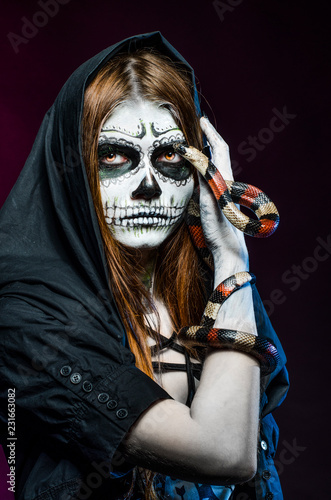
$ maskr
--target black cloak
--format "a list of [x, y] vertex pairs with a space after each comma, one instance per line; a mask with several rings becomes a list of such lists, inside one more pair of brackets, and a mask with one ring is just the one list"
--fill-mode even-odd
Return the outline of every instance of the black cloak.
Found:
[[[142, 47], [153, 47], [174, 60], [184, 62], [194, 81], [193, 70], [182, 57], [158, 32], [131, 37], [103, 51], [79, 67], [68, 80], [44, 119], [29, 157], [0, 214], [0, 312], [1, 318], [0, 353], [0, 402], [1, 441], [8, 456], [7, 403], [8, 389], [13, 389], [16, 401], [16, 453], [15, 460], [16, 482], [16, 498], [20, 500], [85, 498], [76, 494], [79, 479], [92, 492], [89, 498], [113, 498], [114, 487], [100, 462], [114, 463], [119, 471], [122, 461], [115, 452], [129, 429], [143, 411], [158, 399], [170, 397], [160, 386], [135, 367], [133, 355], [125, 345], [124, 328], [108, 284], [109, 280], [101, 238], [82, 158], [80, 128], [85, 88], [104, 64], [120, 51], [131, 52]], [[268, 413], [283, 401], [287, 388], [284, 353], [255, 294], [256, 311], [260, 335], [267, 335], [278, 347], [283, 360], [277, 371], [270, 377], [269, 392], [264, 394], [264, 414]], [[102, 477], [102, 485], [95, 488], [93, 481], [97, 476]], [[197, 92], [194, 86], [197, 114], [201, 115]]]

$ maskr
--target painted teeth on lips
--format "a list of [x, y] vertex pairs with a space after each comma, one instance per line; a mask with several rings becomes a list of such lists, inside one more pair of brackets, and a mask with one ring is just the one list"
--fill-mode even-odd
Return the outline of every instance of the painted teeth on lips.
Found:
[[140, 218], [144, 218], [151, 219], [155, 217], [170, 218], [176, 218], [182, 214], [185, 207], [160, 207], [156, 206], [152, 207], [136, 206], [134, 207], [107, 207], [107, 217], [112, 218], [115, 222], [121, 219]]
[[181, 217], [181, 213], [175, 217], [160, 217], [156, 216], [152, 217], [151, 216], [147, 217], [141, 217], [143, 216], [138, 217], [122, 218], [116, 218], [113, 222], [115, 226], [131, 227], [140, 226], [151, 226], [149, 227], [158, 226], [170, 226], [178, 222]]

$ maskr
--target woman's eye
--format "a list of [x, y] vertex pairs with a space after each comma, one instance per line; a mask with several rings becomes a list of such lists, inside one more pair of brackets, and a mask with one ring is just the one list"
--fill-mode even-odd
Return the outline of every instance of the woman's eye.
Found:
[[174, 152], [170, 150], [163, 153], [157, 158], [157, 161], [161, 162], [165, 162], [178, 163], [181, 161], [181, 158], [179, 154]]
[[104, 166], [119, 166], [123, 165], [129, 161], [127, 157], [121, 154], [115, 152], [111, 152], [106, 155], [100, 157], [99, 159], [100, 163]]

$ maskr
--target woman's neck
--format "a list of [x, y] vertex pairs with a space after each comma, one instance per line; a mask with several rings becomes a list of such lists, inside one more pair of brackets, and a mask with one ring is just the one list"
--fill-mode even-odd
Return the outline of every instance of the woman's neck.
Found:
[[156, 261], [158, 253], [158, 248], [153, 248], [151, 249], [142, 249], [138, 251], [134, 257], [138, 266], [140, 267], [142, 271], [140, 277], [141, 281], [150, 292], [153, 295], [153, 287], [155, 268]]

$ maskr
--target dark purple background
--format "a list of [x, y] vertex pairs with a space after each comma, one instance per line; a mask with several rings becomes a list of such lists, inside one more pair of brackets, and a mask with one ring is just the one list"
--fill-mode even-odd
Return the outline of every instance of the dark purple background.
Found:
[[[279, 470], [286, 500], [330, 499], [327, 439], [329, 424], [326, 403], [327, 368], [329, 356], [329, 300], [330, 254], [323, 250], [318, 254], [326, 260], [318, 262], [314, 257], [319, 237], [324, 241], [331, 235], [329, 201], [329, 136], [326, 123], [330, 85], [327, 63], [328, 43], [328, 13], [321, 2], [279, 1], [224, 0], [230, 7], [221, 17], [210, 0], [190, 1], [170, 0], [166, 2], [154, 1], [70, 0], [25, 44], [20, 44], [16, 54], [6, 35], [10, 32], [22, 36], [23, 17], [43, 21], [34, 15], [42, 10], [37, 1], [15, 1], [1, 8], [1, 48], [3, 56], [1, 85], [1, 204], [5, 199], [18, 176], [31, 147], [45, 112], [52, 104], [63, 83], [79, 64], [111, 44], [134, 34], [158, 30], [181, 52], [194, 68], [199, 79], [203, 98], [203, 107], [230, 146], [237, 179], [257, 185], [267, 192], [275, 202], [281, 214], [281, 226], [270, 240], [249, 240], [251, 268], [257, 276], [259, 289], [271, 318], [287, 353], [292, 386], [287, 401], [274, 413], [281, 430], [277, 466]], [[280, 112], [286, 107], [289, 114], [296, 115], [252, 160], [238, 146], [250, 136], [270, 137], [269, 133], [261, 130], [269, 127], [275, 108]], [[307, 270], [295, 282], [293, 266], [303, 264]], [[294, 452], [290, 447], [296, 444], [301, 448]]]

